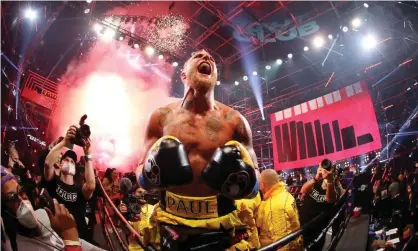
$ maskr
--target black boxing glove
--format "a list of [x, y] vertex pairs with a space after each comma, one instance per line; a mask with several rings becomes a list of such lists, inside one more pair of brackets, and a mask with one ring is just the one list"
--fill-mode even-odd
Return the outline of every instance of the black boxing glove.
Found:
[[212, 188], [220, 192], [227, 197], [234, 200], [253, 197], [259, 192], [259, 183], [254, 165], [247, 150], [237, 141], [230, 141], [222, 147], [217, 149], [214, 154], [211, 161], [207, 164], [202, 173], [203, 180]]
[[176, 186], [183, 185], [192, 181], [193, 177], [192, 169], [189, 162], [186, 152], [182, 143], [176, 138], [172, 136], [164, 136], [154, 143], [149, 151], [139, 178], [139, 184], [146, 190], [167, 188], [170, 186]]

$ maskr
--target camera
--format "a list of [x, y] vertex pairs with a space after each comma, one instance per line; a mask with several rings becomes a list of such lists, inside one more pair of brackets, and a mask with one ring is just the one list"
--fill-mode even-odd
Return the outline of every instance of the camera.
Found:
[[82, 139], [86, 139], [90, 137], [91, 133], [89, 125], [85, 124], [85, 120], [87, 119], [87, 115], [85, 114], [80, 118], [79, 125], [81, 127], [77, 128], [75, 137], [71, 139], [71, 143], [79, 146], [84, 147], [84, 143], [82, 140]]
[[137, 215], [141, 213], [141, 206], [145, 204], [145, 202], [142, 197], [131, 194], [129, 194], [125, 196], [122, 201], [126, 206], [127, 210], [127, 214], [125, 216], [128, 221], [138, 221], [139, 219]]

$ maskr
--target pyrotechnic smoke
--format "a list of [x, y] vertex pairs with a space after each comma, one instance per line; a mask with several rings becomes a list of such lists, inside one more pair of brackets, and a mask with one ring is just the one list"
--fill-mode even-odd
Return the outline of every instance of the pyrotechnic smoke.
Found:
[[[130, 170], [135, 165], [143, 146], [145, 126], [152, 111], [159, 107], [174, 101], [175, 99], [168, 96], [170, 84], [169, 79], [173, 71], [170, 65], [157, 60], [151, 64], [145, 60], [147, 56], [143, 55], [139, 50], [134, 50], [123, 44], [116, 45], [116, 41], [106, 43], [99, 41], [89, 52], [86, 58], [82, 61], [76, 60], [69, 65], [66, 73], [62, 78], [58, 92], [59, 104], [53, 115], [50, 133], [53, 138], [64, 135], [70, 125], [78, 125], [80, 117], [84, 114], [89, 115], [85, 123], [91, 126], [94, 158], [102, 163], [101, 168], [109, 166], [116, 167], [122, 170]], [[82, 149], [78, 147], [78, 153], [82, 153]]]

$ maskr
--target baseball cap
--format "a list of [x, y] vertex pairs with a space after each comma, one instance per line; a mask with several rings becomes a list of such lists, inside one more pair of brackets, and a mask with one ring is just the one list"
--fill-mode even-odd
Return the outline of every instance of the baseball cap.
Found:
[[323, 161], [322, 159], [321, 166], [321, 167], [327, 170], [328, 171], [330, 171], [333, 165], [333, 163], [328, 159], [324, 159]]
[[65, 158], [68, 157], [74, 160], [75, 164], [77, 161], [77, 155], [74, 151], [70, 150], [66, 151], [63, 155], [62, 154], [61, 161]]

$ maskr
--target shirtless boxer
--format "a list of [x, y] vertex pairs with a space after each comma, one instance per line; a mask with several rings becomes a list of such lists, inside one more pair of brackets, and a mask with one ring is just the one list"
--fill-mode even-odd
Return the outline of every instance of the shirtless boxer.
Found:
[[[185, 64], [181, 77], [185, 86], [185, 95], [183, 100], [168, 105], [153, 112], [148, 123], [145, 140], [145, 154], [144, 159], [137, 171], [140, 183], [146, 190], [157, 189], [161, 191], [161, 199], [154, 212], [156, 222], [187, 226], [195, 228], [218, 229], [234, 229], [247, 224], [240, 219], [233, 200], [255, 197], [259, 190], [258, 179], [259, 175], [256, 156], [252, 144], [252, 136], [250, 127], [246, 119], [238, 112], [229, 107], [214, 100], [214, 90], [217, 79], [217, 69], [214, 59], [204, 49], [193, 53]], [[259, 247], [257, 243], [251, 243], [241, 240], [234, 246], [241, 250]]]

